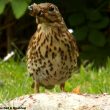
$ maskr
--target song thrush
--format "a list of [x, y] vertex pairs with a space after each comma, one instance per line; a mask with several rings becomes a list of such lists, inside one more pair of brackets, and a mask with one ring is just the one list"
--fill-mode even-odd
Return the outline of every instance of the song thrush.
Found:
[[66, 80], [71, 77], [72, 72], [76, 66], [77, 64], [78, 51], [77, 48], [75, 40], [71, 34], [69, 32], [59, 11], [57, 7], [54, 4], [50, 3], [45, 3], [35, 4], [35, 3], [28, 7], [31, 15], [36, 17], [37, 29], [37, 30], [30, 40], [27, 52], [27, 65], [28, 71], [33, 77], [33, 79], [35, 83], [35, 88], [36, 92], [39, 92], [39, 86], [43, 86], [46, 88], [50, 88], [55, 87], [53, 86], [57, 84], [60, 85], [61, 90], [65, 91], [64, 90], [64, 85]]

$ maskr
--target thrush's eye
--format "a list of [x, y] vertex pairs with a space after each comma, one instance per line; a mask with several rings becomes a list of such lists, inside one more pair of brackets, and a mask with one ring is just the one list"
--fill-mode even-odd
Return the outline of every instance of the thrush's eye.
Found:
[[49, 11], [54, 11], [54, 7], [49, 7]]

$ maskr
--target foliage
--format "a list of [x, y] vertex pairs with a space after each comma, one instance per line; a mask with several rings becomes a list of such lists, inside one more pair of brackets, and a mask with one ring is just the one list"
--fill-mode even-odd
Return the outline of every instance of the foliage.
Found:
[[20, 18], [25, 12], [26, 11], [29, 4], [29, 1], [27, 0], [18, 0], [20, 1], [16, 0], [12, 0], [11, 4], [14, 14], [16, 18]]
[[8, 2], [5, 0], [0, 0], [0, 14], [3, 13], [5, 6]]
[[[91, 2], [87, 4], [85, 2], [86, 6], [84, 8], [83, 4], [80, 8], [82, 9], [80, 10], [77, 8], [75, 12], [73, 12], [73, 13], [69, 18], [69, 22], [71, 27], [75, 28], [75, 32], [76, 38], [77, 40], [81, 40], [81, 41], [86, 39], [88, 36], [89, 41], [93, 44], [97, 46], [104, 46], [104, 45], [106, 42], [106, 36], [104, 35], [102, 30], [106, 28], [109, 24], [110, 20], [109, 19], [108, 13], [105, 11], [104, 11], [104, 7], [105, 5], [106, 7], [105, 9], [106, 11], [107, 5], [107, 3], [110, 1], [101, 1], [102, 3], [96, 3], [99, 1], [97, 0], [97, 1], [93, 3], [93, 6], [93, 7], [89, 7], [87, 6], [91, 4]], [[75, 1], [73, 1], [73, 4], [75, 4]], [[78, 33], [82, 32], [82, 35]], [[104, 6], [102, 8], [103, 3], [104, 4]], [[84, 28], [82, 30], [82, 27], [86, 27]], [[94, 7], [94, 4], [95, 5], [97, 6]], [[100, 32], [101, 30], [102, 32], [102, 33]], [[74, 8], [73, 10], [75, 10]]]
[[108, 38], [110, 38], [109, 36], [110, 32], [109, 30], [110, 26], [110, 18], [109, 13], [110, 11], [108, 7], [109, 7], [110, 0], [99, 0], [93, 1], [95, 0], [88, 0], [90, 1], [84, 0], [83, 2], [80, 0], [74, 1], [76, 0], [69, 0], [71, 1], [70, 4], [71, 2], [70, 8], [73, 10], [70, 10], [70, 14], [67, 19], [70, 27], [74, 29], [74, 31], [73, 35], [74, 35], [76, 39], [79, 44], [80, 53], [80, 57], [90, 61], [91, 60], [96, 62], [102, 65], [106, 63], [104, 62], [110, 54], [108, 50], [109, 50], [110, 47], [109, 46]]
[[[26, 70], [26, 66], [24, 62], [25, 61], [19, 62], [15, 62], [12, 58], [10, 61], [6, 62], [4, 62], [0, 61], [0, 102], [15, 98], [16, 97], [23, 95], [29, 94], [34, 92], [32, 88], [31, 90], [32, 78], [29, 77], [27, 72]], [[74, 72], [73, 76], [66, 82], [66, 86], [65, 88], [67, 92], [71, 91], [78, 86], [80, 86], [81, 93], [110, 93], [110, 76], [110, 59], [108, 59], [108, 64], [107, 62], [106, 67], [104, 67], [97, 69], [92, 67], [92, 64], [89, 64], [85, 66], [83, 65], [80, 66], [79, 71]], [[57, 92], [61, 92], [58, 85], [53, 89], [48, 91]], [[40, 90], [40, 92], [45, 92], [45, 89], [41, 87]]]
[[[91, 10], [93, 11], [89, 10], [90, 11], [85, 13], [83, 11], [80, 15], [80, 13], [69, 17], [69, 21], [71, 26], [75, 28], [75, 35], [77, 40], [82, 41], [83, 41], [88, 38], [91, 44], [92, 43], [94, 45], [103, 47], [106, 43], [106, 35], [104, 35], [104, 32], [102, 30], [106, 28], [109, 24], [110, 20], [109, 22], [109, 17], [107, 15], [103, 16], [100, 11], [101, 10], [97, 11], [98, 10], [94, 11], [96, 10], [94, 9]], [[83, 16], [82, 14], [83, 12], [84, 14], [84, 15]], [[84, 16], [85, 14], [85, 17], [84, 19]]]
[[10, 3], [14, 14], [17, 19], [19, 19], [22, 15], [23, 17], [23, 15], [27, 9], [28, 6], [30, 2], [30, 0], [8, 0], [10, 1], [4, 0], [0, 0], [0, 14], [3, 13], [4, 10], [7, 4]]

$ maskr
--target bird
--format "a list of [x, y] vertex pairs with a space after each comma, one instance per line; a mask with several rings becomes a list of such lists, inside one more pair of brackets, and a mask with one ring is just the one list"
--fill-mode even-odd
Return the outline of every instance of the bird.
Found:
[[42, 86], [47, 89], [52, 89], [55, 85], [59, 85], [61, 90], [61, 91], [65, 91], [65, 82], [71, 77], [74, 70], [77, 65], [77, 60], [79, 55], [78, 48], [76, 41], [72, 34], [68, 31], [68, 29], [60, 12], [58, 8], [55, 4], [51, 3], [40, 3], [38, 4], [34, 3], [29, 6], [28, 5], [29, 13], [30, 15], [34, 17], [35, 17], [37, 26], [36, 32], [34, 33], [29, 42], [26, 55], [27, 61], [27, 69], [29, 73], [33, 78], [35, 92], [37, 93], [41, 92], [39, 90], [41, 86]]

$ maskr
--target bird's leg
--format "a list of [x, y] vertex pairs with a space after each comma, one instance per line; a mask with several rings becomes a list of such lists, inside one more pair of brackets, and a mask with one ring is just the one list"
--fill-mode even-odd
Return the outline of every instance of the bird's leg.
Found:
[[35, 93], [39, 93], [39, 83], [36, 81], [34, 81], [35, 84], [34, 85]]
[[62, 92], [65, 92], [64, 86], [65, 88], [65, 83], [61, 83], [63, 84], [60, 84], [60, 88]]

